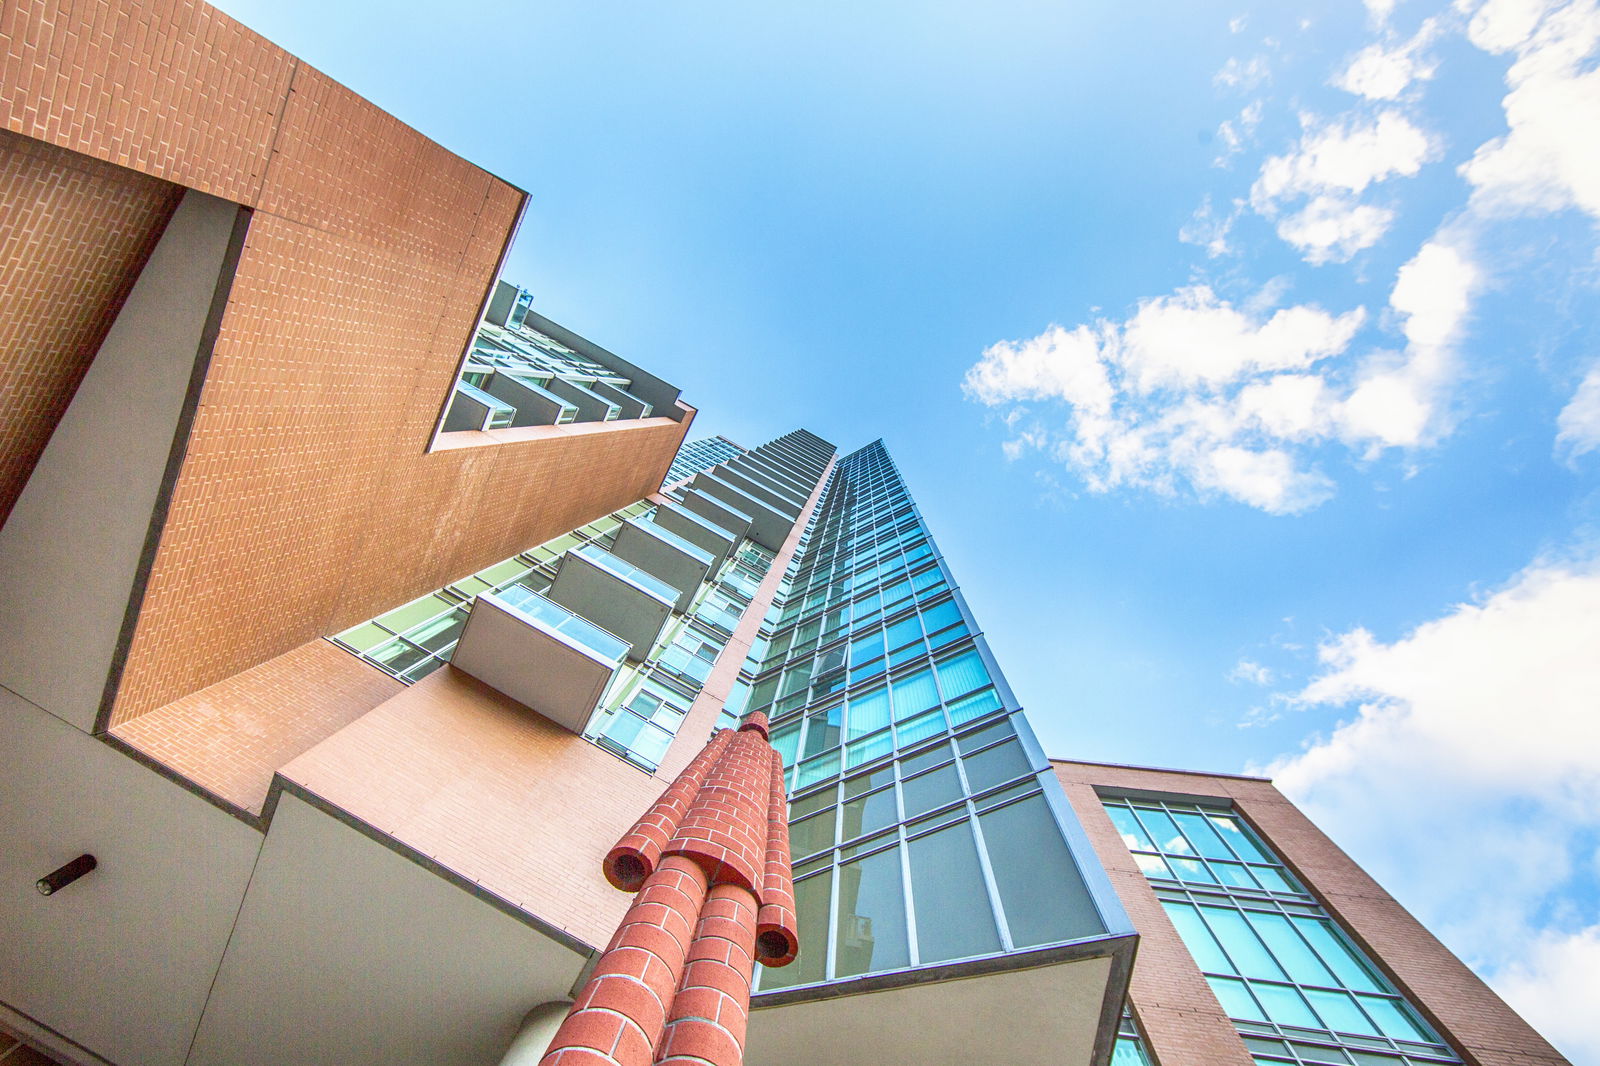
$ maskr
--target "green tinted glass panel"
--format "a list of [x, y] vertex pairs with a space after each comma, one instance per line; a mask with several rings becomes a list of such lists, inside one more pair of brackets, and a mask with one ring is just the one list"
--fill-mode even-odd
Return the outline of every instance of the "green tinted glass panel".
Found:
[[830, 927], [829, 912], [831, 870], [794, 883], [796, 918], [799, 934], [800, 950], [795, 960], [786, 966], [778, 968], [762, 968], [760, 985], [763, 991], [822, 981], [825, 977]]
[[1200, 910], [1206, 922], [1234, 963], [1237, 970], [1243, 976], [1281, 980], [1287, 976], [1239, 911], [1228, 908], [1202, 906]]
[[889, 753], [893, 750], [893, 737], [887, 729], [875, 735], [852, 741], [846, 745], [846, 768], [863, 765]]
[[969, 787], [974, 793], [1029, 774], [1032, 768], [1019, 742], [1013, 741], [993, 747], [963, 760]]
[[910, 962], [903, 890], [900, 848], [893, 847], [859, 860], [842, 864], [839, 869], [839, 908], [836, 941], [836, 978], [904, 967]]
[[1304, 1027], [1319, 1027], [1319, 1021], [1307, 1005], [1301, 993], [1291, 986], [1256, 982], [1251, 982], [1251, 989], [1266, 1011], [1268, 1019], [1281, 1025]]
[[895, 731], [900, 746], [905, 747], [943, 732], [947, 729], [943, 710], [937, 708], [917, 716], [896, 726]]
[[1264, 1020], [1266, 1016], [1264, 1011], [1259, 1007], [1243, 981], [1231, 978], [1207, 976], [1207, 980], [1226, 1013], [1233, 1018], [1247, 1020]]
[[921, 964], [992, 953], [1001, 947], [969, 824], [963, 822], [910, 841], [909, 850], [913, 895], [917, 914], [923, 916], [917, 923], [917, 940]]
[[835, 839], [835, 811], [831, 808], [821, 813], [792, 823], [789, 828], [791, 852], [794, 857], [804, 857], [832, 845]]
[[975, 720], [1000, 709], [1002, 705], [998, 695], [993, 688], [986, 688], [949, 704], [949, 717], [952, 723], [956, 725]]
[[1409, 1010], [1395, 1000], [1372, 995], [1357, 995], [1358, 999], [1367, 1012], [1376, 1022], [1384, 1034], [1394, 1039], [1410, 1041], [1437, 1042], [1436, 1038], [1413, 1018]]
[[939, 679], [939, 684], [946, 700], [953, 700], [989, 684], [991, 680], [979, 654], [974, 651], [935, 664]]
[[843, 808], [842, 840], [851, 840], [861, 835], [875, 832], [894, 824], [899, 820], [894, 788], [887, 788], [846, 801]]
[[1327, 1028], [1334, 1031], [1363, 1035], [1378, 1035], [1378, 1030], [1356, 1005], [1350, 993], [1313, 989], [1308, 989], [1305, 993], [1312, 1006]]
[[1320, 958], [1338, 976], [1341, 986], [1357, 991], [1377, 992], [1383, 990], [1365, 964], [1333, 929], [1330, 923], [1317, 919], [1296, 917], [1291, 919], [1296, 929], [1301, 932]]
[[979, 820], [996, 885], [1014, 946], [1020, 948], [1096, 935], [1105, 931], [1086, 887], [1043, 796], [1036, 796], [980, 815]]
[[963, 793], [954, 765], [947, 765], [938, 769], [904, 781], [902, 787], [906, 818], [910, 819], [959, 799]]

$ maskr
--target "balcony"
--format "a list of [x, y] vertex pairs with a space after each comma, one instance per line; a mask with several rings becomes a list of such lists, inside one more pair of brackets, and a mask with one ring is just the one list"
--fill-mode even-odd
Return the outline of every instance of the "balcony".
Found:
[[514, 586], [499, 593], [481, 593], [476, 599], [452, 658], [453, 665], [574, 733], [583, 732], [629, 648], [625, 641], [533, 591]]
[[548, 597], [629, 644], [625, 658], [641, 662], [649, 653], [681, 595], [681, 591], [638, 566], [590, 543], [571, 550], [563, 557]]
[[736, 538], [742, 538], [748, 533], [753, 520], [750, 514], [715, 497], [690, 489], [685, 489], [679, 504], [687, 511], [710, 522]]
[[795, 499], [792, 493], [773, 478], [727, 464], [714, 468], [716, 476], [772, 507], [792, 517], [797, 516], [804, 505], [804, 499]]
[[641, 568], [679, 591], [673, 609], [681, 612], [687, 610], [697, 590], [713, 566], [715, 558], [710, 552], [648, 520], [633, 520], [625, 523], [619, 531], [611, 550], [613, 555]]
[[739, 539], [738, 535], [695, 513], [681, 504], [669, 502], [658, 507], [652, 519], [656, 526], [671, 532], [710, 553], [713, 558], [712, 569], [717, 569], [737, 544]]
[[794, 525], [797, 514], [764, 501], [713, 473], [702, 472], [690, 483], [692, 489], [715, 498], [725, 505], [749, 515], [751, 520], [748, 535], [762, 546], [774, 551], [779, 550]]
[[566, 424], [575, 420], [580, 416], [578, 407], [553, 394], [532, 378], [524, 377], [502, 370], [497, 370], [486, 385], [487, 391], [497, 399], [515, 408], [516, 414], [510, 425], [518, 426]]

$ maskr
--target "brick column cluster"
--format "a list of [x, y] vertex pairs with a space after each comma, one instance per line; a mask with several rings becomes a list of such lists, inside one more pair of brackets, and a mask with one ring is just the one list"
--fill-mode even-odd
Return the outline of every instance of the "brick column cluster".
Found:
[[606, 857], [603, 872], [612, 885], [638, 894], [541, 1062], [541, 1066], [741, 1066], [755, 960], [776, 967], [792, 962], [798, 949], [787, 824], [787, 802], [781, 758], [769, 743], [766, 715], [749, 714], [737, 730], [721, 730]]

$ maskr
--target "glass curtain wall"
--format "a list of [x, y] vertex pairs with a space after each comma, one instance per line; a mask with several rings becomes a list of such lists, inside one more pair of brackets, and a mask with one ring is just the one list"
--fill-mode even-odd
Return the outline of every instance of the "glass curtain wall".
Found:
[[760, 972], [758, 990], [769, 991], [972, 958], [1102, 935], [1106, 931], [1063, 835], [1046, 762], [1009, 695], [888, 453], [879, 441], [840, 460], [745, 666], [738, 706], [770, 714], [773, 743], [789, 768], [791, 844], [801, 940], [799, 958], [787, 967]]
[[1225, 1010], [1234, 1022], [1258, 1066], [1333, 1064], [1340, 1066], [1419, 1066], [1460, 1061], [1264, 842], [1230, 809], [1188, 803], [1140, 799], [1105, 799], [1105, 809]]

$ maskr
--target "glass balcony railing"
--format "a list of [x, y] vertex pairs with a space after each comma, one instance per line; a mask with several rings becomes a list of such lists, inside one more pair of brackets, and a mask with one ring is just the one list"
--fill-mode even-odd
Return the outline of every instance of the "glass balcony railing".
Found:
[[667, 604], [674, 604], [679, 597], [680, 591], [642, 568], [618, 557], [614, 554], [592, 544], [585, 544], [572, 552], [586, 561]]
[[512, 586], [497, 593], [482, 593], [481, 596], [501, 604], [569, 643], [577, 644], [599, 657], [616, 663], [621, 661], [629, 649], [628, 643], [540, 594], [521, 586]]

